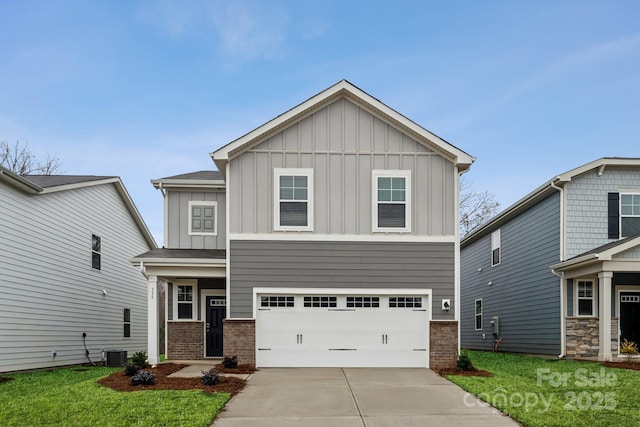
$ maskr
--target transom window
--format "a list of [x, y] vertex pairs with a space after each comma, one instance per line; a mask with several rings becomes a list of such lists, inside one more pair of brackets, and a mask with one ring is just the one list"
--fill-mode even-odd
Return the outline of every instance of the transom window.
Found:
[[189, 201], [189, 221], [190, 226], [189, 231], [190, 235], [217, 235], [217, 202], [213, 201]]
[[621, 237], [627, 237], [640, 234], [640, 194], [620, 194], [620, 229]]
[[294, 307], [294, 296], [261, 296], [261, 307]]
[[124, 308], [123, 319], [123, 336], [126, 337], [130, 337], [131, 335], [131, 326], [130, 309], [128, 308]]
[[334, 308], [337, 306], [337, 297], [333, 296], [305, 296], [303, 301], [304, 307], [323, 308], [321, 307]]
[[401, 171], [375, 170], [373, 173], [374, 202], [373, 211], [373, 227], [374, 231], [410, 231], [411, 217], [410, 199], [411, 191], [410, 187], [411, 171]]
[[101, 237], [100, 237], [92, 233], [91, 251], [92, 249], [91, 258], [91, 265], [93, 269], [97, 270], [101, 270]]
[[313, 177], [311, 169], [275, 169], [275, 182], [276, 190], [275, 213], [275, 221], [274, 228], [277, 230], [312, 230], [313, 206], [312, 202], [313, 184]]
[[500, 228], [491, 234], [491, 265], [495, 266], [501, 263], [501, 233]]
[[476, 300], [475, 301], [475, 330], [481, 330], [482, 328], [482, 319], [483, 305], [483, 301], [482, 299], [478, 299]]
[[577, 316], [594, 316], [594, 300], [593, 281], [578, 281], [577, 304]]
[[193, 319], [193, 285], [177, 285], [177, 319]]
[[422, 297], [389, 297], [389, 308], [422, 308]]
[[379, 297], [361, 296], [346, 296], [346, 308], [376, 308], [380, 307], [379, 301]]

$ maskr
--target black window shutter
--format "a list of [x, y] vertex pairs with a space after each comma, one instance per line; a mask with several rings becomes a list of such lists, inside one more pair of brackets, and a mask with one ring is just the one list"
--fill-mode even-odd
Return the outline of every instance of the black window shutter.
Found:
[[617, 239], [620, 237], [619, 226], [619, 193], [612, 192], [608, 194], [608, 239]]

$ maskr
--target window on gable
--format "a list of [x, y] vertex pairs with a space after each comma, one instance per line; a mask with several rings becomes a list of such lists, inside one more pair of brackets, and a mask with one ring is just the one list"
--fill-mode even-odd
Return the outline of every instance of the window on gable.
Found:
[[640, 194], [620, 194], [620, 237], [627, 237], [640, 234]]
[[410, 231], [411, 217], [410, 218], [411, 209], [410, 200], [411, 192], [410, 187], [411, 171], [399, 171], [375, 170], [373, 173], [374, 204], [373, 209], [373, 227], [374, 231]]
[[93, 269], [97, 270], [101, 270], [101, 238], [94, 234], [92, 234], [91, 253], [91, 265]]
[[131, 337], [131, 326], [130, 313], [130, 309], [126, 308], [124, 309], [123, 322], [123, 336], [126, 337]]
[[593, 281], [578, 281], [577, 304], [578, 308], [577, 313], [578, 316], [594, 316], [594, 285]]
[[311, 169], [275, 169], [275, 176], [276, 195], [275, 206], [275, 221], [274, 228], [277, 230], [312, 230], [313, 222], [313, 175]]
[[193, 285], [177, 285], [177, 319], [192, 320], [194, 312], [193, 307]]
[[213, 201], [191, 201], [189, 204], [189, 218], [190, 222], [189, 227], [189, 235], [217, 235], [217, 202]]
[[482, 318], [483, 304], [483, 300], [481, 299], [476, 299], [475, 302], [475, 330], [482, 330]]
[[491, 266], [495, 266], [501, 263], [501, 233], [500, 228], [491, 234]]

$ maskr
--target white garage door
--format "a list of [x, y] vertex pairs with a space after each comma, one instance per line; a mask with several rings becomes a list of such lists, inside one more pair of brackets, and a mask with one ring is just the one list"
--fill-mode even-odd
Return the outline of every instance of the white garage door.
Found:
[[323, 294], [259, 293], [256, 299], [256, 363], [258, 367], [428, 367], [428, 295], [334, 294]]

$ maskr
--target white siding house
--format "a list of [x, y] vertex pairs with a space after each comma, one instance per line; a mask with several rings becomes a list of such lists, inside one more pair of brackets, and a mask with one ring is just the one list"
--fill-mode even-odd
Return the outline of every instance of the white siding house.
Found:
[[129, 261], [131, 255], [155, 248], [155, 243], [121, 181], [118, 177], [79, 176], [19, 176], [0, 166], [0, 372], [59, 366], [100, 360], [102, 349], [125, 350], [129, 353], [146, 350], [147, 330], [146, 281]]

